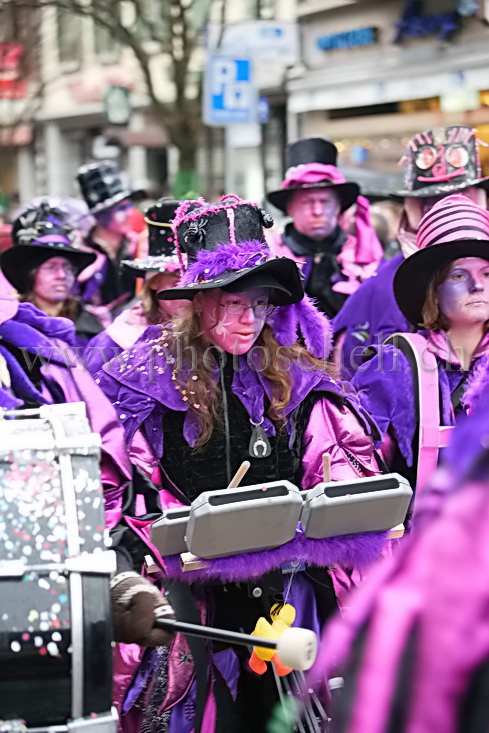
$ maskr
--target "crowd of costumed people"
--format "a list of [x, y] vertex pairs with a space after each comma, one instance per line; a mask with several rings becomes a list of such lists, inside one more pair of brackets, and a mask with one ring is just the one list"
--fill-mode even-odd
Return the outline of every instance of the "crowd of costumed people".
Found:
[[[11, 247], [0, 254], [0, 403], [6, 442], [63, 408], [83, 404], [87, 430], [100, 436], [96, 455], [105, 521], [114, 562], [109, 573], [103, 548], [90, 563], [73, 526], [102, 542], [103, 519], [94, 535], [82, 505], [90, 502], [87, 474], [66, 472], [66, 455], [88, 456], [87, 444], [75, 428], [66, 443], [55, 430], [51, 462], [60, 461], [60, 481], [43, 480], [40, 460], [3, 448], [0, 486], [5, 578], [23, 577], [60, 598], [50, 585], [60, 572], [70, 578], [71, 637], [65, 646], [57, 602], [47, 612], [20, 593], [15, 626], [9, 605], [1, 620], [0, 671], [0, 730], [69, 728], [76, 723], [123, 733], [459, 733], [482, 733], [489, 725], [486, 554], [489, 427], [489, 215], [476, 130], [461, 124], [421, 131], [410, 140], [403, 158], [404, 186], [390, 195], [402, 206], [397, 236], [400, 252], [390, 258], [367, 197], [339, 171], [335, 144], [321, 138], [304, 138], [287, 145], [285, 180], [265, 197], [286, 219], [279, 225], [261, 205], [229, 193], [219, 200], [159, 198], [141, 213], [134, 204], [145, 192], [135, 191], [113, 161], [96, 161], [80, 167], [77, 177], [82, 199], [42, 196], [15, 212]], [[91, 575], [105, 577], [97, 623], [76, 632], [77, 607], [88, 603]], [[46, 705], [51, 681], [71, 703]], [[86, 659], [103, 626], [109, 647]], [[31, 460], [37, 468], [21, 490], [16, 482]], [[66, 535], [67, 561], [51, 550]], [[45, 509], [62, 485], [61, 507]]]

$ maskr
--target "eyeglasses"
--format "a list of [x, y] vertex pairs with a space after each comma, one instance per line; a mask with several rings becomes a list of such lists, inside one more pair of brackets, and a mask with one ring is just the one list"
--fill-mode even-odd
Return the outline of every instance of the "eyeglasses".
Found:
[[275, 306], [268, 303], [259, 303], [248, 306], [240, 302], [233, 302], [226, 304], [219, 304], [229, 315], [238, 316], [243, 316], [248, 309], [252, 309], [256, 317], [265, 317], [271, 314], [274, 310]]
[[70, 275], [74, 277], [76, 276], [76, 269], [73, 265], [68, 262], [62, 263], [53, 263], [48, 261], [40, 266], [38, 269], [45, 273], [50, 274], [55, 274], [61, 269], [65, 275]]

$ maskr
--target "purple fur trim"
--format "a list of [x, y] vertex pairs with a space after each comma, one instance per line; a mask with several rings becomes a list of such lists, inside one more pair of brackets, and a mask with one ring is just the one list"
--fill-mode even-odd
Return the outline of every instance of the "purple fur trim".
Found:
[[304, 295], [303, 299], [295, 305], [299, 325], [308, 351], [318, 358], [325, 359], [329, 356], [331, 349], [332, 329], [330, 321], [325, 314], [318, 310], [309, 296]]
[[203, 250], [197, 253], [196, 259], [184, 274], [177, 285], [182, 286], [201, 281], [208, 281], [226, 272], [240, 270], [261, 264], [270, 258], [270, 252], [266, 243], [255, 241], [223, 244], [213, 251]]
[[462, 400], [464, 407], [471, 413], [480, 401], [482, 397], [489, 393], [489, 357], [486, 356], [481, 358], [474, 371], [469, 381]]
[[274, 330], [277, 341], [284, 346], [292, 346], [297, 340], [300, 332], [304, 339], [308, 351], [318, 358], [327, 359], [330, 353], [331, 347], [332, 328], [329, 320], [322, 312], [318, 310], [309, 296], [305, 295], [299, 303], [288, 306], [277, 307], [271, 318], [270, 322]]
[[298, 532], [294, 539], [278, 548], [254, 553], [249, 553], [206, 561], [208, 566], [199, 570], [183, 572], [180, 566], [180, 556], [164, 557], [167, 575], [191, 583], [197, 581], [218, 579], [224, 582], [239, 582], [251, 580], [292, 561], [304, 562], [310, 566], [326, 567], [330, 565], [339, 565], [345, 568], [357, 568], [366, 567], [379, 557], [387, 541], [386, 532], [367, 533], [316, 540], [306, 538], [303, 534]]
[[296, 309], [295, 305], [277, 307], [270, 318], [270, 323], [273, 329], [276, 340], [284, 346], [289, 347], [297, 342], [298, 334], [298, 326]]

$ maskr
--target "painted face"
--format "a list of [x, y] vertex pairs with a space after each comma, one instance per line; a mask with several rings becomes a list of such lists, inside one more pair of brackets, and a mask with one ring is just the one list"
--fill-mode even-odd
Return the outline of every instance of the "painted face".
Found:
[[230, 294], [218, 289], [197, 296], [196, 306], [201, 308], [200, 317], [200, 323], [203, 333], [203, 339], [212, 343], [219, 348], [228, 353], [240, 355], [248, 352], [258, 337], [264, 325], [270, 309], [268, 288], [257, 288], [238, 294]]
[[489, 319], [489, 261], [474, 257], [459, 259], [453, 262], [445, 279], [438, 287], [436, 292], [439, 304], [439, 308], [452, 325], [473, 325], [477, 323], [482, 323]]
[[133, 207], [132, 203], [129, 199], [125, 199], [116, 205], [106, 210], [100, 212], [96, 217], [100, 225], [104, 228], [115, 233], [123, 235], [128, 231], [128, 222], [130, 211]]
[[39, 266], [35, 274], [33, 290], [34, 294], [40, 298], [48, 302], [60, 302], [66, 299], [70, 295], [74, 285], [76, 276], [76, 271], [72, 264], [64, 257], [52, 257]]
[[323, 188], [325, 189], [307, 189], [295, 192], [290, 199], [287, 209], [288, 213], [293, 219], [295, 228], [304, 235], [316, 240], [321, 240], [331, 235], [337, 225], [340, 212], [340, 205], [338, 197], [333, 189]]
[[[414, 232], [418, 231], [420, 222], [423, 216], [438, 202], [450, 194], [448, 191], [447, 193], [439, 196], [422, 198], [406, 198], [404, 201], [404, 207], [408, 220], [409, 226]], [[464, 195], [478, 205], [485, 209], [487, 206], [487, 196], [485, 190], [480, 187], [472, 186], [456, 192], [459, 195]]]
[[[162, 273], [153, 274], [147, 281], [150, 288], [155, 291], [159, 292], [176, 286], [180, 277], [180, 272], [172, 273], [164, 272]], [[191, 306], [191, 301], [187, 300], [179, 300], [171, 301], [159, 300], [158, 302], [160, 311], [167, 316], [172, 316], [184, 308]]]

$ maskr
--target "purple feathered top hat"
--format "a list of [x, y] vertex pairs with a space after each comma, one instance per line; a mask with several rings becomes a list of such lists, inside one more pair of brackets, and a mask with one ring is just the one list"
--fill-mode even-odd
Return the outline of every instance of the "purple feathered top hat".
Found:
[[274, 330], [276, 339], [284, 346], [292, 346], [301, 334], [309, 351], [318, 358], [325, 358], [329, 355], [331, 330], [329, 320], [315, 308], [313, 303], [304, 293], [300, 274], [295, 262], [287, 258], [276, 258], [272, 256], [265, 240], [263, 229], [273, 226], [273, 219], [256, 204], [241, 199], [234, 195], [226, 195], [219, 202], [210, 204], [201, 199], [194, 201], [185, 201], [177, 210], [172, 223], [177, 251], [181, 257], [183, 249], [188, 258], [188, 265], [186, 269], [182, 260], [182, 276], [177, 286], [160, 292], [157, 297], [164, 300], [192, 299], [198, 292], [215, 289], [221, 289], [227, 292], [238, 293], [259, 287], [270, 288], [270, 302], [278, 307], [268, 319]]

